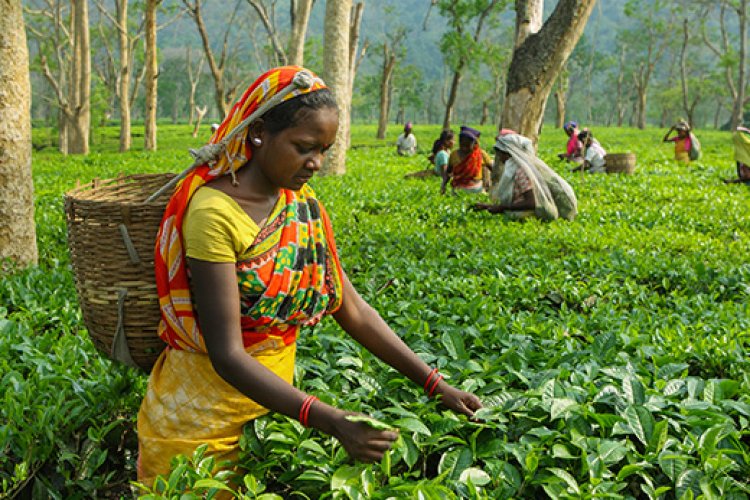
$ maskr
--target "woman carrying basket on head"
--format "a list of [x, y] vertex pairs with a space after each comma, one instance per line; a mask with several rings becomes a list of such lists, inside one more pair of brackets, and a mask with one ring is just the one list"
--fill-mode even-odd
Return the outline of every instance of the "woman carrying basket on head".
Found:
[[[215, 143], [232, 136], [215, 160], [196, 168], [179, 184], [167, 205], [156, 244], [156, 277], [162, 315], [159, 333], [169, 346], [155, 363], [138, 417], [139, 453], [138, 480], [149, 485], [158, 474], [168, 474], [171, 457], [179, 453], [189, 455], [203, 442], [218, 461], [236, 459], [242, 425], [270, 411], [280, 412], [336, 437], [352, 457], [367, 461], [378, 461], [398, 436], [393, 432], [376, 430], [346, 418], [348, 413], [317, 400], [292, 386], [296, 341], [302, 327], [314, 325], [326, 315], [332, 315], [342, 328], [363, 346], [456, 411], [471, 416], [481, 405], [479, 398], [448, 385], [437, 372], [419, 359], [356, 292], [340, 265], [331, 227], [326, 211], [307, 183], [318, 170], [337, 133], [338, 113], [333, 96], [320, 79], [306, 72], [310, 87], [298, 86], [300, 67], [274, 68], [257, 79], [232, 109], [212, 139]], [[285, 93], [292, 84], [297, 90], [243, 129], [240, 124], [274, 95]]]
[[[676, 161], [682, 163], [690, 163], [690, 161], [699, 159], [700, 155], [700, 145], [697, 139], [691, 131], [690, 125], [686, 122], [681, 120], [669, 129], [663, 138], [663, 142], [674, 142], [674, 153]], [[676, 131], [677, 135], [673, 137], [669, 136]]]

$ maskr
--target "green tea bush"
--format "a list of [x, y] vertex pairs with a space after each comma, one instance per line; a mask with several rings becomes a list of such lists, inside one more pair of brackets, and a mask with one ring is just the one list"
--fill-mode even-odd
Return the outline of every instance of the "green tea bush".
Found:
[[[332, 404], [371, 415], [399, 429], [402, 437], [381, 464], [352, 464], [336, 441], [275, 414], [248, 424], [242, 437], [241, 469], [234, 483], [211, 471], [212, 460], [199, 448], [194, 456], [175, 459], [173, 472], [142, 492], [150, 498], [212, 497], [226, 488], [239, 498], [622, 498], [747, 498], [750, 493], [750, 368], [748, 359], [750, 278], [747, 186], [722, 184], [721, 178], [734, 175], [730, 136], [727, 132], [698, 131], [705, 152], [702, 161], [688, 165], [673, 164], [671, 145], [661, 144], [662, 130], [595, 129], [596, 136], [610, 152], [636, 152], [639, 162], [634, 176], [572, 174], [555, 156], [566, 143], [562, 131], [546, 129], [539, 144], [540, 155], [572, 184], [580, 203], [576, 221], [514, 223], [468, 207], [483, 196], [440, 196], [438, 178], [403, 180], [403, 174], [427, 167], [426, 150], [440, 130], [436, 126], [415, 128], [425, 154], [410, 158], [397, 157], [392, 140], [376, 141], [373, 126], [355, 127], [345, 177], [314, 178], [313, 185], [331, 214], [344, 267], [359, 291], [418, 354], [463, 389], [478, 393], [486, 405], [474, 422], [444, 410], [408, 381], [350, 341], [331, 319], [300, 335], [296, 384]], [[0, 411], [0, 476], [4, 493], [25, 489], [59, 497], [106, 495], [134, 478], [134, 420], [146, 377], [101, 359], [88, 340], [80, 316], [66, 254], [60, 195], [78, 179], [106, 178], [120, 173], [177, 171], [190, 162], [183, 150], [196, 144], [186, 127], [160, 127], [160, 152], [116, 154], [117, 129], [103, 129], [96, 151], [87, 158], [64, 158], [46, 149], [36, 154], [34, 167], [41, 266], [6, 276], [0, 284], [0, 367], [5, 403]], [[495, 131], [484, 127], [483, 136], [491, 138]]]

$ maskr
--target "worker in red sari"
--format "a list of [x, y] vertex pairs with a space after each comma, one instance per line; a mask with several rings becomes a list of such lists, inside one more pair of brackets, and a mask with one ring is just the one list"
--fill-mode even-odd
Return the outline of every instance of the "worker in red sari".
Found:
[[559, 159], [579, 164], [583, 164], [584, 160], [584, 144], [578, 139], [579, 132], [578, 123], [574, 121], [569, 121], [564, 124], [563, 128], [569, 139], [566, 145], [566, 152], [557, 155]]
[[449, 179], [454, 192], [457, 190], [470, 193], [481, 193], [489, 186], [490, 172], [492, 160], [488, 154], [481, 149], [479, 142], [480, 131], [467, 126], [461, 126], [459, 136], [459, 148], [450, 155], [447, 168], [443, 174], [443, 181], [440, 192], [444, 195]]

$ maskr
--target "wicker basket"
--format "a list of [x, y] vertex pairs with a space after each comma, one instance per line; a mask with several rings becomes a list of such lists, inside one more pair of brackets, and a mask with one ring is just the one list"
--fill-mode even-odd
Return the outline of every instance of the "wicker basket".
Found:
[[619, 154], [609, 154], [605, 156], [605, 166], [607, 173], [618, 173], [633, 174], [636, 167], [636, 157], [635, 153], [623, 153]]
[[150, 371], [156, 359], [166, 345], [156, 334], [160, 315], [153, 268], [155, 239], [168, 198], [164, 196], [151, 203], [143, 202], [171, 178], [174, 174], [144, 174], [99, 181], [77, 187], [64, 195], [70, 254], [80, 303], [85, 323], [95, 347], [110, 358]]

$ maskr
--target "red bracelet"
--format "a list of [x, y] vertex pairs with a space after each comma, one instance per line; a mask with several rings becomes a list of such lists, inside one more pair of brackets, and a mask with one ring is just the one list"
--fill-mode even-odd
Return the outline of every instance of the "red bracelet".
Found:
[[424, 390], [427, 391], [430, 383], [433, 377], [438, 374], [438, 369], [434, 368], [430, 373], [428, 376], [424, 385]]
[[300, 423], [305, 427], [308, 427], [308, 421], [310, 409], [314, 401], [319, 399], [312, 395], [308, 395], [303, 402], [300, 409], [299, 418]]
[[439, 375], [431, 387], [428, 393], [428, 397], [432, 397], [434, 392], [436, 389], [439, 383], [443, 378], [443, 376]]

